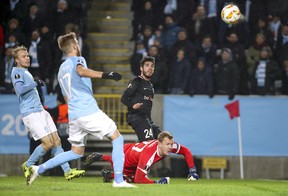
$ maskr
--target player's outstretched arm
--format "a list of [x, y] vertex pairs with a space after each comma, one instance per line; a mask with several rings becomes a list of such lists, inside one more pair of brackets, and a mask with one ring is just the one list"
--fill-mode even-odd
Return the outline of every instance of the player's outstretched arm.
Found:
[[197, 173], [196, 174], [197, 171], [195, 167], [191, 167], [193, 168], [189, 168], [189, 172], [188, 177], [187, 176], [188, 181], [195, 181], [199, 179], [199, 177]]
[[96, 78], [111, 79], [116, 81], [121, 80], [122, 76], [122, 75], [116, 72], [105, 73], [101, 71], [97, 71], [87, 68], [83, 67], [82, 65], [78, 65], [76, 69], [77, 73], [81, 76], [84, 77], [92, 78]]
[[194, 162], [193, 156], [190, 150], [186, 147], [182, 145], [178, 144], [176, 142], [173, 144], [177, 146], [177, 148], [172, 150], [178, 150], [174, 153], [181, 155], [183, 155], [185, 158], [185, 160], [189, 168], [188, 180], [190, 181], [194, 181], [199, 179], [196, 168]]
[[105, 71], [102, 75], [102, 78], [105, 79], [111, 79], [117, 81], [122, 79], [122, 75], [116, 72], [105, 73]]

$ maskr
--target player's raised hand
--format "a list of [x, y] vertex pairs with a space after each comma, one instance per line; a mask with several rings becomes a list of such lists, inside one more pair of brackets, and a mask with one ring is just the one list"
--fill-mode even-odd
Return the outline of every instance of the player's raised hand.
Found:
[[121, 80], [122, 76], [122, 75], [116, 72], [112, 72], [108, 73], [103, 73], [102, 78], [105, 79], [112, 79], [116, 81]]
[[169, 184], [170, 181], [170, 177], [162, 177], [160, 180], [156, 181], [153, 181], [157, 184]]

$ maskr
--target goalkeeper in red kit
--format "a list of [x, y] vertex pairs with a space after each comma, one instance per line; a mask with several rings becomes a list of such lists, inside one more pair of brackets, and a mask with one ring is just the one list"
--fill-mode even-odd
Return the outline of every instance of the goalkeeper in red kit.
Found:
[[[147, 175], [148, 170], [152, 165], [168, 156], [171, 153], [175, 153], [184, 156], [189, 169], [188, 180], [198, 180], [198, 177], [194, 163], [193, 157], [191, 152], [188, 148], [177, 143], [173, 141], [173, 136], [168, 131], [163, 131], [158, 135], [158, 139], [156, 140], [145, 141], [137, 143], [130, 143], [124, 145], [124, 149], [125, 157], [123, 174], [126, 181], [130, 182], [146, 184], [151, 184], [155, 183], [160, 184], [169, 184], [170, 177], [163, 177], [159, 180], [155, 181], [149, 179]], [[108, 155], [103, 155], [99, 153], [95, 152], [87, 156], [85, 161], [87, 165], [89, 165], [96, 161], [109, 161], [113, 167], [112, 157]], [[113, 178], [114, 174], [107, 170], [102, 170], [103, 182], [110, 182]]]

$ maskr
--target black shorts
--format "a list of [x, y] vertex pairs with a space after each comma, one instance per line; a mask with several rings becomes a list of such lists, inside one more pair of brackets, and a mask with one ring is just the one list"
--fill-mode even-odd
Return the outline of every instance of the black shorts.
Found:
[[138, 138], [139, 142], [157, 139], [158, 136], [161, 131], [159, 127], [155, 125], [151, 119], [145, 116], [133, 115], [128, 115], [128, 124], [132, 127], [136, 134]]

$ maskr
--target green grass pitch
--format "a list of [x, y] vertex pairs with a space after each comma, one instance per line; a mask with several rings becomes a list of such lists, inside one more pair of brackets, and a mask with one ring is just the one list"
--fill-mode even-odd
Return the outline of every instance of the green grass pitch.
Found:
[[43, 196], [47, 195], [51, 196], [90, 195], [104, 195], [125, 196], [132, 195], [134, 196], [143, 195], [147, 196], [154, 195], [168, 196], [169, 195], [177, 196], [182, 195], [188, 196], [193, 195], [222, 195], [220, 196], [227, 195], [249, 195], [253, 196], [274, 195], [288, 195], [288, 181], [256, 180], [239, 180], [223, 179], [225, 180], [215, 179], [208, 180], [206, 179], [202, 179], [193, 182], [178, 178], [171, 178], [169, 185], [154, 184], [146, 185], [142, 184], [138, 184], [136, 189], [118, 188], [112, 188], [112, 183], [103, 183], [101, 177], [84, 177], [67, 182], [64, 177], [44, 176], [38, 178], [31, 186], [27, 186], [24, 177], [4, 177], [0, 178], [0, 196], [6, 196], [15, 195], [20, 196], [34, 195]]

